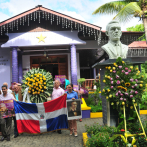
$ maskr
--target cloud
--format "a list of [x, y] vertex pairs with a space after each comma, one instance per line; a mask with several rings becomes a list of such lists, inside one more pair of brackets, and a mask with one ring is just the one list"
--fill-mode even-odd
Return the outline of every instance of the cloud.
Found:
[[11, 17], [1, 12], [0, 13], [0, 22], [1, 22], [9, 18]]

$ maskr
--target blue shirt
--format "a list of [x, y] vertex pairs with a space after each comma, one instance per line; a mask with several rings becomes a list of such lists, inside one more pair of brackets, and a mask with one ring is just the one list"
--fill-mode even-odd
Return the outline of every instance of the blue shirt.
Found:
[[70, 93], [68, 91], [66, 92], [67, 94], [67, 100], [69, 100], [73, 98], [78, 99], [78, 95], [77, 92], [73, 91]]
[[17, 94], [14, 92], [16, 100], [19, 101], [18, 96], [18, 92]]

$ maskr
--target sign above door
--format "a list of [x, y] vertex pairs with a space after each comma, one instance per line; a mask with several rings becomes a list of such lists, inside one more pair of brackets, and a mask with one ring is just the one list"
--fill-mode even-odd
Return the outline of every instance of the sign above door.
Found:
[[9, 40], [5, 43], [1, 45], [2, 48], [16, 46], [21, 47], [23, 47], [30, 46], [28, 47], [43, 46], [62, 45], [81, 44], [86, 44], [86, 42], [78, 38], [78, 31], [72, 31], [74, 32], [68, 31], [48, 31], [46, 32], [34, 32], [14, 33], [10, 33], [8, 34], [9, 38]]

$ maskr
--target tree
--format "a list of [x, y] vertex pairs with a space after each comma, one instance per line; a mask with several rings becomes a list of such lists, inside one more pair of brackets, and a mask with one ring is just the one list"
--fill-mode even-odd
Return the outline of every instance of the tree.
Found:
[[145, 33], [146, 43], [147, 41], [147, 0], [123, 0], [119, 1], [115, 1], [107, 3], [101, 6], [94, 11], [93, 14], [98, 14], [96, 13], [103, 14], [114, 14], [115, 12], [116, 16], [112, 19], [115, 19], [123, 23], [126, 22], [127, 22], [134, 17], [139, 17], [143, 22], [143, 24], [145, 29]]
[[[136, 25], [134, 28], [134, 26], [130, 27], [127, 28], [127, 31], [142, 32], [144, 32], [144, 28], [143, 24], [138, 24], [140, 25]], [[142, 36], [137, 39], [138, 42], [138, 40], [145, 41], [145, 34], [142, 35]]]

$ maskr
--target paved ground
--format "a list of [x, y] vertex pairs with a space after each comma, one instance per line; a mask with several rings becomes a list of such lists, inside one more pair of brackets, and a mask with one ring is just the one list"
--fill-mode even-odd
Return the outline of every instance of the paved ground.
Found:
[[95, 122], [101, 124], [102, 124], [102, 118], [97, 118], [93, 119], [87, 118], [88, 119], [83, 119], [83, 121], [81, 122], [77, 121], [78, 129], [78, 137], [70, 136], [69, 135], [69, 130], [62, 130], [62, 134], [59, 134], [55, 132], [50, 132], [45, 134], [39, 135], [22, 134], [16, 138], [14, 138], [13, 131], [12, 129], [11, 134], [11, 141], [7, 141], [5, 140], [2, 142], [0, 142], [0, 147], [81, 147], [83, 146], [82, 133], [85, 132], [85, 124], [90, 125], [94, 123]]

